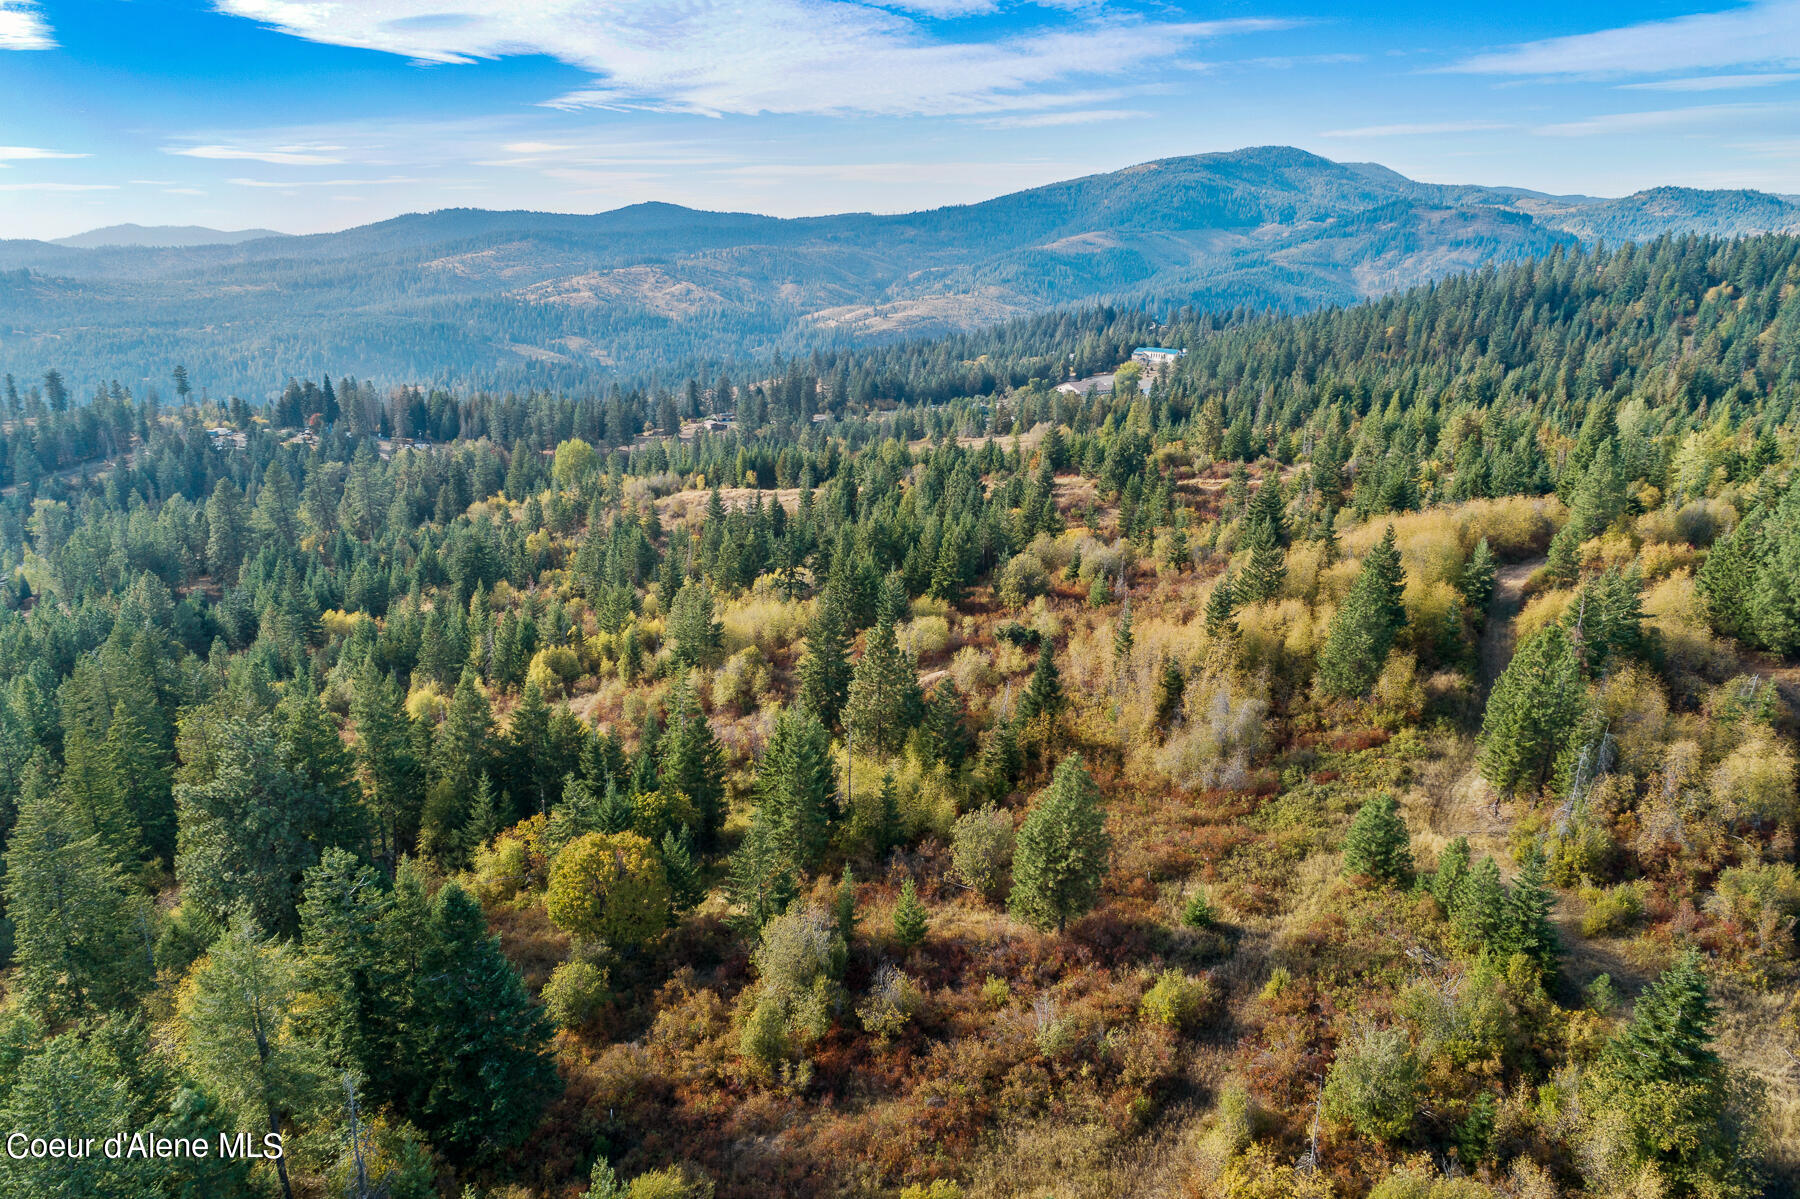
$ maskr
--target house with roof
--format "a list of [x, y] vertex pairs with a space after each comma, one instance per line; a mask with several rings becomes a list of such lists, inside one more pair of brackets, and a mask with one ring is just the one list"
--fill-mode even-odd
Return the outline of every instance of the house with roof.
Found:
[[1132, 360], [1147, 368], [1160, 369], [1168, 367], [1185, 355], [1185, 349], [1145, 346], [1141, 346], [1134, 349], [1131, 356]]

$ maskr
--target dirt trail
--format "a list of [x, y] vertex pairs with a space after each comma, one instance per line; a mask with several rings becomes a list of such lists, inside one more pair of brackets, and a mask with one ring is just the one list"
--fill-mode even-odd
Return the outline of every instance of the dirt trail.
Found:
[[1515, 645], [1514, 622], [1523, 605], [1523, 589], [1531, 576], [1547, 559], [1539, 558], [1529, 561], [1500, 567], [1496, 572], [1494, 586], [1480, 643], [1478, 695], [1484, 701], [1493, 684], [1510, 660]]
[[[1425, 816], [1432, 831], [1444, 837], [1466, 836], [1477, 849], [1497, 853], [1504, 847], [1511, 823], [1501, 797], [1481, 776], [1473, 761], [1472, 747], [1465, 747], [1462, 753], [1442, 764], [1437, 777], [1425, 790], [1430, 798]], [[1525, 584], [1545, 560], [1541, 558], [1498, 568], [1479, 645], [1475, 711], [1478, 717], [1491, 688], [1510, 660], [1515, 643], [1514, 622], [1523, 605]]]

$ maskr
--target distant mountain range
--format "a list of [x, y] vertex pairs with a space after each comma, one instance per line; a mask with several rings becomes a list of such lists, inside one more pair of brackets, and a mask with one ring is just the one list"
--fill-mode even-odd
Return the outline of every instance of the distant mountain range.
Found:
[[50, 244], [83, 249], [118, 246], [151, 247], [185, 247], [234, 244], [259, 239], [286, 236], [273, 230], [253, 229], [223, 231], [200, 226], [144, 226], [128, 223], [99, 228], [63, 238], [53, 239]]
[[[1800, 201], [1767, 193], [1659, 188], [1616, 199], [1419, 183], [1378, 165], [1337, 163], [1293, 148], [1269, 147], [1157, 161], [959, 206], [899, 215], [850, 214], [789, 220], [644, 203], [589, 216], [459, 209], [411, 215], [335, 233], [288, 238], [259, 231], [199, 236], [250, 240], [174, 245], [97, 245], [107, 229], [64, 242], [0, 241], [0, 368], [28, 378], [56, 365], [75, 383], [164, 381], [177, 361], [214, 394], [266, 395], [290, 377], [345, 373], [376, 380], [590, 388], [620, 374], [674, 373], [744, 356], [975, 327], [1051, 307], [1099, 303], [1302, 308], [1355, 301], [1491, 262], [1541, 254], [1563, 244], [1647, 238], [1669, 232], [1800, 232]], [[136, 231], [144, 241], [190, 231]]]

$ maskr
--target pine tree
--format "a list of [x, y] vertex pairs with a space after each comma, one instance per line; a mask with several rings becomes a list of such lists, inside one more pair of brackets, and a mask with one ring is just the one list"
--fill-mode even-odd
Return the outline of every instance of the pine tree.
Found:
[[1409, 876], [1413, 866], [1410, 848], [1410, 836], [1393, 797], [1385, 794], [1372, 797], [1361, 806], [1346, 836], [1343, 850], [1345, 874], [1352, 876], [1362, 876], [1381, 882], [1400, 883]]
[[1508, 953], [1524, 953], [1538, 964], [1542, 977], [1547, 981], [1555, 976], [1560, 947], [1558, 935], [1549, 915], [1554, 902], [1554, 896], [1546, 880], [1546, 860], [1541, 848], [1533, 845], [1506, 897], [1506, 927], [1504, 947]]
[[1056, 666], [1053, 644], [1046, 640], [1040, 647], [1032, 676], [1020, 703], [1018, 717], [1019, 721], [1028, 724], [1039, 716], [1048, 716], [1053, 719], [1060, 714], [1066, 704], [1059, 672]]
[[1366, 695], [1383, 669], [1388, 653], [1405, 619], [1402, 597], [1405, 576], [1395, 542], [1395, 530], [1390, 524], [1381, 542], [1367, 554], [1353, 586], [1331, 621], [1328, 638], [1319, 658], [1318, 679], [1323, 693], [1340, 699]]
[[478, 902], [453, 881], [442, 886], [432, 901], [417, 969], [406, 976], [412, 991], [402, 1033], [403, 1050], [414, 1064], [414, 1086], [403, 1105], [413, 1120], [451, 1160], [466, 1162], [518, 1144], [536, 1125], [542, 1108], [561, 1088], [550, 1049], [551, 1027], [485, 923]]
[[904, 741], [908, 728], [908, 719], [918, 703], [918, 686], [914, 667], [898, 646], [892, 624], [879, 621], [867, 637], [864, 653], [853, 671], [844, 720], [862, 749], [879, 753], [895, 753]]
[[1134, 642], [1131, 606], [1128, 598], [1115, 625], [1113, 644], [1113, 657], [1115, 672], [1122, 675], [1129, 666], [1130, 655]]
[[[299, 967], [291, 948], [264, 936], [248, 917], [240, 915], [195, 969], [181, 997], [178, 1013], [183, 1059], [194, 1079], [224, 1100], [240, 1131], [281, 1135], [290, 1124], [316, 1111], [327, 1085], [323, 1060], [316, 1046], [298, 1035], [292, 1024], [300, 989]], [[274, 1159], [283, 1195], [291, 1199], [293, 1192], [284, 1157]]]
[[57, 799], [37, 798], [25, 802], [7, 848], [5, 882], [6, 911], [14, 926], [18, 989], [31, 1008], [49, 1023], [131, 1008], [151, 984], [154, 972], [149, 950], [148, 902], [127, 883], [95, 834], [81, 835]]
[[668, 884], [672, 911], [678, 916], [694, 908], [706, 897], [700, 862], [695, 855], [691, 830], [684, 828], [665, 832], [659, 847]]
[[1236, 580], [1230, 597], [1240, 603], [1254, 604], [1278, 598], [1284, 585], [1286, 576], [1286, 551], [1280, 544], [1273, 542], [1258, 543], [1252, 548], [1249, 560], [1242, 574]]
[[732, 901], [741, 910], [740, 923], [753, 937], [774, 917], [787, 909], [799, 892], [799, 881], [795, 850], [787, 824], [760, 805], [752, 814], [748, 830], [730, 862], [729, 889]]
[[1470, 847], [1466, 836], [1458, 836], [1449, 843], [1439, 855], [1437, 866], [1429, 881], [1429, 890], [1445, 913], [1450, 911], [1455, 890], [1468, 871], [1470, 860]]
[[1078, 755], [1070, 755], [1058, 765], [1051, 784], [1029, 811], [1017, 834], [1013, 869], [1014, 883], [1008, 903], [1015, 915], [1041, 928], [1063, 930], [1070, 919], [1086, 912], [1096, 903], [1111, 849], [1099, 792]]
[[711, 664], [718, 657], [722, 644], [722, 627], [714, 617], [714, 600], [711, 587], [697, 580], [688, 580], [675, 595], [668, 615], [668, 633], [672, 657], [676, 664], [684, 668]]
[[838, 606], [828, 598], [821, 600], [806, 637], [806, 650], [798, 668], [800, 699], [830, 728], [839, 728], [852, 676], [852, 667], [848, 659], [849, 641]]
[[857, 895], [857, 885], [851, 866], [846, 864], [834, 895], [834, 910], [838, 933], [848, 947], [853, 942], [857, 923], [856, 907]]
[[828, 733], [815, 715], [803, 707], [787, 709], [779, 715], [759, 766], [757, 784], [760, 800], [776, 818], [786, 822], [801, 866], [815, 866], [828, 846], [835, 779]]
[[903, 884], [899, 900], [893, 916], [894, 941], [904, 950], [909, 950], [921, 942], [928, 931], [928, 913], [918, 897], [913, 879], [907, 878]]
[[1478, 758], [1484, 776], [1494, 785], [1510, 792], [1537, 791], [1551, 779], [1585, 697], [1580, 664], [1561, 625], [1551, 625], [1524, 641], [1495, 685], [1486, 705]]
[[725, 811], [724, 773], [722, 751], [691, 687], [684, 681], [670, 698], [670, 726], [662, 741], [659, 774], [661, 785], [686, 796], [700, 817], [701, 827], [696, 830], [705, 845], [712, 844], [723, 824]]
[[1628, 1131], [1639, 1162], [1653, 1165], [1673, 1193], [1705, 1195], [1756, 1194], [1755, 1162], [1741, 1151], [1756, 1116], [1738, 1101], [1725, 1067], [1712, 1045], [1717, 1016], [1698, 951], [1689, 949], [1639, 997], [1628, 1025], [1610, 1041], [1589, 1077], [1592, 1090], [1583, 1100], [1598, 1110], [1617, 1111]]
[[1485, 613], [1492, 596], [1496, 571], [1495, 561], [1487, 539], [1482, 537], [1464, 564], [1460, 576], [1459, 587], [1468, 606], [1478, 613]]
[[1478, 954], [1501, 948], [1506, 933], [1508, 916], [1505, 887], [1497, 864], [1492, 857], [1484, 857], [1459, 880], [1452, 895], [1450, 915], [1453, 938], [1465, 952]]
[[977, 769], [987, 796], [995, 803], [1004, 802], [1018, 782], [1023, 766], [1023, 754], [1020, 747], [1015, 723], [1011, 720], [997, 720], [990, 732], [984, 746]]

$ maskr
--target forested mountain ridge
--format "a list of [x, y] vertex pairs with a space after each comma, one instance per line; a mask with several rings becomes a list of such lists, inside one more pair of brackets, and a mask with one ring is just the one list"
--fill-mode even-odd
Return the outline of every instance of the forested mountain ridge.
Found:
[[282, 1131], [291, 1150], [280, 1165], [211, 1159], [8, 1163], [0, 1199], [311, 1195], [532, 1199], [802, 1196], [937, 1199], [1185, 1193], [1212, 1199], [1617, 1199], [1783, 1195], [1800, 1177], [1795, 702], [1800, 630], [1800, 238], [1771, 236], [1562, 249], [1335, 312], [1187, 315], [1156, 332], [1188, 354], [1166, 374], [1122, 367], [1111, 395], [1050, 388], [1045, 363], [1114, 367], [1147, 330], [1141, 313], [1043, 314], [988, 333], [833, 354], [590, 400], [296, 381], [265, 409], [200, 401], [182, 372], [162, 406], [120, 385], [77, 404], [60, 377], [6, 384], [0, 540], [0, 1128]]
[[181, 360], [212, 393], [264, 398], [279, 380], [335, 370], [386, 381], [438, 381], [463, 386], [592, 388], [615, 378], [699, 368], [731, 359], [974, 328], [1037, 311], [1093, 303], [1295, 310], [1352, 302], [1489, 262], [1541, 254], [1574, 241], [1641, 239], [1672, 231], [1731, 234], [1800, 228], [1800, 205], [1761, 193], [1662, 189], [1612, 201], [1416, 183], [1381, 167], [1333, 162], [1292, 148], [1272, 147], [1163, 160], [966, 205], [893, 216], [854, 214], [786, 220], [646, 203], [595, 215], [450, 210], [407, 216], [342, 232], [208, 247], [76, 249], [33, 242], [0, 242], [0, 361], [31, 377], [55, 365], [83, 386], [117, 377], [139, 387]]
[[82, 233], [52, 240], [49, 244], [84, 249], [125, 246], [170, 247], [219, 245], [284, 236], [269, 229], [248, 229], [225, 231], [199, 226], [143, 226], [131, 223], [89, 229]]

